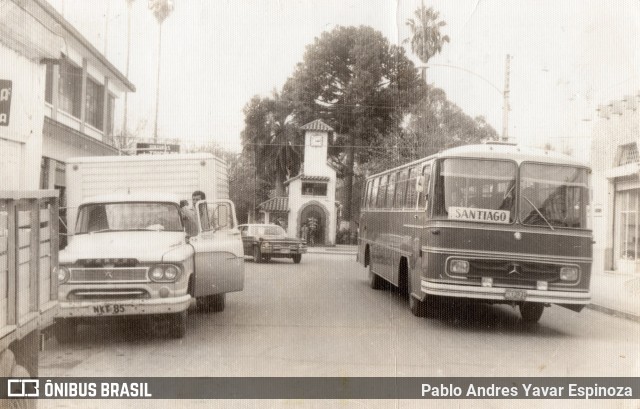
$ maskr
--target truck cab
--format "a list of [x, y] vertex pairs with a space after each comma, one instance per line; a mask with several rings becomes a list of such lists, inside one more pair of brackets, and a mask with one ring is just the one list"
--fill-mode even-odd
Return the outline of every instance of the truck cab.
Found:
[[190, 236], [185, 232], [185, 209], [180, 208], [180, 197], [171, 194], [149, 193], [104, 195], [86, 199], [78, 206], [75, 233], [66, 249], [60, 252], [58, 296], [60, 303], [56, 333], [59, 341], [64, 342], [73, 337], [78, 323], [116, 316], [152, 316], [156, 322], [167, 323], [171, 334], [182, 338], [186, 331], [187, 310], [194, 299], [206, 311], [223, 311], [225, 304], [225, 293], [244, 289], [244, 267], [242, 241], [237, 225], [233, 203], [227, 200], [203, 201], [196, 204], [198, 231]]

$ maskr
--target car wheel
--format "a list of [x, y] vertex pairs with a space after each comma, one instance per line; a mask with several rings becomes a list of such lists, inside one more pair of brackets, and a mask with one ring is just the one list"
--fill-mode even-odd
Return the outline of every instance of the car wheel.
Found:
[[254, 261], [257, 263], [261, 263], [262, 261], [262, 254], [259, 246], [255, 246], [254, 249], [253, 253]]
[[54, 335], [59, 344], [63, 344], [68, 343], [75, 339], [77, 332], [77, 323], [71, 319], [67, 318], [56, 321], [54, 328]]
[[542, 315], [544, 311], [544, 304], [540, 303], [525, 302], [525, 303], [519, 305], [520, 312], [522, 317], [523, 321], [527, 323], [534, 323], [538, 322]]
[[369, 264], [368, 269], [368, 280], [370, 288], [377, 290], [380, 290], [384, 288], [384, 280], [379, 276], [373, 272], [371, 264]]
[[299, 264], [301, 261], [302, 255], [300, 254], [294, 254], [292, 258], [294, 263], [297, 264]]
[[175, 338], [180, 339], [184, 337], [186, 333], [187, 327], [187, 311], [185, 311], [178, 313], [172, 315], [171, 320], [171, 335]]

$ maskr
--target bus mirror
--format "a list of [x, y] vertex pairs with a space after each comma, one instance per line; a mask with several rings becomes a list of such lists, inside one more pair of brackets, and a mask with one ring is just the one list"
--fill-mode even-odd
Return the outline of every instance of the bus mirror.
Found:
[[424, 188], [423, 189], [425, 179], [424, 175], [421, 175], [416, 178], [415, 190], [419, 193], [423, 192]]

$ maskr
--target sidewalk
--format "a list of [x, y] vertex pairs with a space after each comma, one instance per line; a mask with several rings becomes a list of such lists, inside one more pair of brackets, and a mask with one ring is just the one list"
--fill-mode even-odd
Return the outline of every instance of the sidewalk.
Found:
[[310, 253], [333, 254], [351, 255], [355, 256], [357, 252], [357, 245], [334, 245], [336, 246], [316, 247], [308, 247], [307, 252]]
[[616, 272], [610, 272], [592, 271], [591, 283], [592, 303], [588, 308], [640, 322], [640, 275], [627, 274]]

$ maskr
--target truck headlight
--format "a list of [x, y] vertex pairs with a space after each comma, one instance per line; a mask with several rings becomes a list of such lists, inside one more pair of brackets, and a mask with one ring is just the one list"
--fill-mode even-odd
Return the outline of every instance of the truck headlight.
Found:
[[68, 268], [64, 266], [59, 266], [58, 270], [57, 271], [58, 280], [60, 284], [64, 283], [68, 280], [70, 276], [70, 272]]
[[161, 265], [157, 265], [152, 267], [149, 272], [149, 277], [152, 281], [157, 282], [172, 282], [176, 280], [179, 275], [181, 270], [177, 266], [169, 264], [163, 264]]
[[164, 272], [164, 278], [171, 281], [175, 280], [178, 275], [179, 271], [178, 270], [175, 266], [171, 265], [167, 266]]
[[450, 272], [456, 274], [467, 274], [469, 271], [469, 262], [465, 260], [451, 260], [449, 266]]
[[576, 281], [578, 278], [578, 268], [576, 267], [562, 267], [560, 270], [560, 279], [563, 281]]

